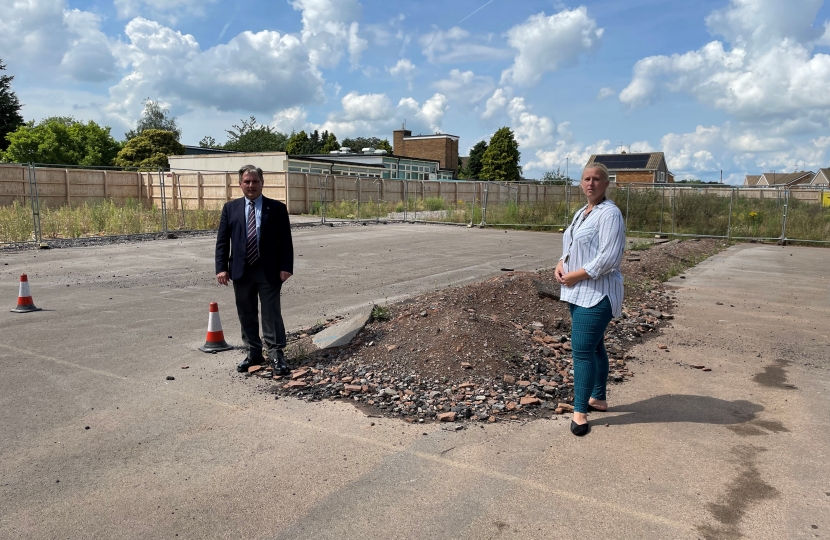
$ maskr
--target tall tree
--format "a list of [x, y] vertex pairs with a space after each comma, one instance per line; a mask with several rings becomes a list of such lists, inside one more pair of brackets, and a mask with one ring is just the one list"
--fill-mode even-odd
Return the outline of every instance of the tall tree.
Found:
[[550, 170], [545, 172], [541, 180], [541, 184], [554, 185], [573, 185], [573, 179], [569, 178], [561, 169], [561, 167], [557, 167], [556, 170]]
[[158, 101], [154, 101], [147, 98], [143, 102], [144, 108], [141, 119], [138, 122], [136, 128], [125, 133], [125, 137], [128, 141], [141, 134], [146, 130], [151, 129], [170, 131], [174, 134], [177, 141], [181, 138], [181, 131], [176, 122], [176, 118], [169, 116], [169, 110], [161, 107]]
[[307, 151], [310, 144], [309, 138], [304, 130], [298, 133], [294, 133], [290, 136], [286, 145], [285, 150], [289, 155], [299, 155], [308, 153]]
[[482, 161], [483, 156], [489, 145], [483, 140], [475, 144], [470, 151], [468, 160], [466, 165], [461, 172], [461, 177], [469, 179], [478, 179], [481, 173]]
[[348, 147], [353, 152], [361, 152], [363, 148], [386, 149], [391, 155], [391, 146], [389, 143], [388, 139], [382, 140], [376, 137], [365, 138], [363, 137], [355, 137], [353, 138], [347, 138], [342, 141], [342, 146]]
[[100, 166], [111, 165], [120, 148], [120, 144], [111, 136], [109, 127], [102, 127], [91, 120], [85, 124], [71, 117], [49, 117], [36, 124], [32, 121], [19, 128], [7, 136], [9, 146], [2, 156], [6, 162], [31, 162], [53, 164]]
[[332, 151], [336, 151], [340, 149], [340, 146], [334, 133], [329, 133], [326, 137], [323, 143], [320, 153], [328, 153]]
[[254, 152], [285, 151], [288, 140], [287, 136], [271, 127], [257, 122], [256, 116], [251, 116], [248, 120], [242, 119], [239, 124], [234, 124], [230, 130], [225, 130], [229, 138], [224, 145], [215, 147], [233, 151], [253, 153]]
[[387, 137], [374, 146], [375, 149], [380, 150], [386, 150], [389, 155], [393, 154], [393, 149]]
[[[6, 137], [11, 133], [24, 124], [23, 118], [20, 114], [21, 105], [15, 93], [11, 87], [11, 83], [15, 76], [8, 75], [0, 75], [0, 153], [9, 147], [9, 142]], [[6, 67], [0, 59], [0, 71], [5, 71]]]
[[521, 178], [520, 155], [517, 142], [512, 131], [507, 127], [501, 127], [492, 137], [488, 146], [481, 159], [482, 165], [480, 173], [481, 179], [493, 181], [517, 181]]
[[228, 136], [227, 141], [223, 144], [218, 144], [212, 136], [205, 136], [199, 143], [200, 147], [226, 150], [246, 153], [284, 151], [288, 140], [288, 136], [267, 125], [258, 123], [254, 115], [247, 119], [241, 119], [239, 124], [234, 124], [231, 129], [225, 130]]
[[179, 143], [175, 133], [166, 130], [146, 129], [141, 134], [129, 140], [118, 154], [114, 161], [117, 166], [125, 168], [132, 168], [143, 170], [169, 169], [168, 155], [183, 155], [185, 151], [184, 146]]

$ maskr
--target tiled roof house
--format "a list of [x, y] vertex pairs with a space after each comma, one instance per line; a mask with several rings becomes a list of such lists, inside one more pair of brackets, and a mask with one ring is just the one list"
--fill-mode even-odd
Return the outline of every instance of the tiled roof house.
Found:
[[810, 184], [815, 174], [811, 171], [798, 171], [800, 172], [786, 173], [767, 172], [761, 175], [756, 185], [759, 186], [792, 187], [798, 185], [805, 185]]
[[611, 181], [618, 183], [674, 183], [674, 175], [668, 170], [663, 151], [649, 153], [629, 153], [592, 155], [587, 163], [586, 168], [594, 163], [601, 163], [608, 168]]
[[820, 186], [825, 186], [830, 185], [830, 168], [821, 168], [816, 174], [809, 185]]

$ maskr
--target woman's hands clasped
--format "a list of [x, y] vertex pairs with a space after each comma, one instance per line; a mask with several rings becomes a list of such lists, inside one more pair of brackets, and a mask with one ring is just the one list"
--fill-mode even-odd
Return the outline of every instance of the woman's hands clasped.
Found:
[[590, 277], [584, 269], [564, 273], [564, 264], [562, 260], [560, 260], [555, 270], [555, 278], [560, 284], [568, 287], [572, 287], [581, 281]]

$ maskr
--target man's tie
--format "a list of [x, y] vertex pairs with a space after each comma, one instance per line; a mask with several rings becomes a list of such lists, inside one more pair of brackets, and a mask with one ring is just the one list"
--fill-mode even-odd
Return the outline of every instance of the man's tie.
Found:
[[255, 206], [254, 201], [249, 201], [249, 210], [247, 218], [247, 228], [246, 251], [246, 260], [249, 265], [253, 265], [258, 261], [259, 256], [257, 240]]

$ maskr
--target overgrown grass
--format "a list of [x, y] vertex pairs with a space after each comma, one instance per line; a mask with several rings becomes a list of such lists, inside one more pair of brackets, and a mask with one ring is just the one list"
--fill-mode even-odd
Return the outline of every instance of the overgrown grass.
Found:
[[[44, 239], [73, 238], [162, 232], [162, 211], [154, 206], [147, 207], [134, 200], [128, 200], [122, 205], [115, 204], [112, 200], [90, 204], [86, 203], [74, 206], [63, 206], [56, 208], [41, 208], [40, 215], [41, 232]], [[0, 208], [0, 241], [7, 242], [32, 241], [32, 217], [31, 208], [17, 203], [10, 206]], [[197, 209], [199, 210], [168, 211], [168, 230], [209, 230], [217, 228], [221, 214], [221, 209]]]
[[[701, 193], [691, 190], [676, 190], [673, 195], [669, 189], [633, 190], [628, 194], [626, 189], [615, 189], [611, 196], [627, 218], [627, 228], [629, 232], [638, 231], [697, 235], [760, 238], [779, 238], [783, 232], [784, 196], [774, 199], [758, 199], [740, 196], [737, 192], [732, 202], [730, 220], [730, 197], [709, 193]], [[830, 240], [830, 208], [823, 208], [820, 204], [796, 199], [791, 197], [788, 204], [786, 234], [787, 238], [807, 240]]]
[[[484, 212], [478, 200], [474, 205], [469, 203], [460, 205], [456, 209], [449, 208], [443, 218], [435, 218], [425, 217], [426, 220], [451, 222], [456, 223], [480, 223], [483, 216], [488, 226], [511, 225], [520, 225], [541, 230], [557, 230], [565, 225], [569, 219], [569, 209], [565, 202], [555, 201], [544, 201], [518, 204], [514, 201], [499, 204], [489, 203]], [[572, 213], [575, 208], [575, 202], [570, 205]]]
[[[337, 203], [325, 203], [325, 214], [327, 218], [336, 219], [367, 219], [384, 218], [391, 212], [395, 210], [395, 203], [384, 201], [377, 202], [371, 198], [367, 201], [361, 201], [358, 206], [357, 200], [344, 200]], [[321, 216], [324, 208], [323, 204], [318, 201], [311, 204], [310, 214], [313, 215]]]
[[16, 201], [10, 206], [0, 207], [0, 242], [23, 242], [31, 240], [33, 235], [33, 225], [31, 208]]

